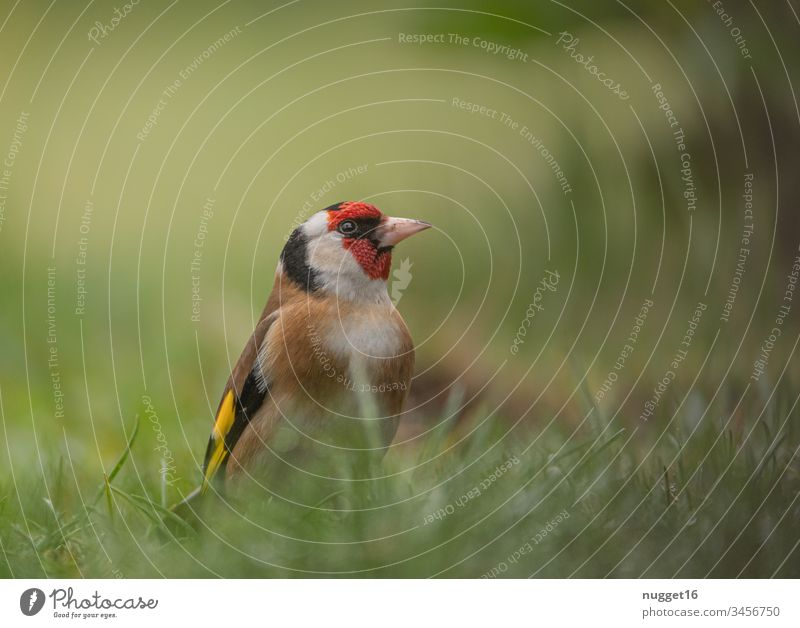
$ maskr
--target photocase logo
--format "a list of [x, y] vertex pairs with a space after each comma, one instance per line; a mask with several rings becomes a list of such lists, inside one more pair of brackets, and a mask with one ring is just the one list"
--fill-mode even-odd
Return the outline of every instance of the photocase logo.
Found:
[[412, 275], [410, 271], [412, 264], [410, 260], [406, 257], [401, 263], [400, 267], [393, 272], [393, 279], [391, 287], [391, 300], [396, 307], [403, 295], [403, 293], [408, 287], [412, 279]]
[[30, 588], [22, 593], [20, 600], [20, 609], [23, 614], [27, 616], [32, 616], [37, 614], [43, 608], [45, 601], [45, 595], [43, 591], [37, 588]]

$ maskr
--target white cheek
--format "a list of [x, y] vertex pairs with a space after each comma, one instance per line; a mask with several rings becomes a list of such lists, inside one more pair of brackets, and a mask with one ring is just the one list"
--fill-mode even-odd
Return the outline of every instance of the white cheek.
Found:
[[307, 262], [317, 273], [323, 290], [340, 298], [350, 301], [363, 301], [369, 303], [385, 304], [390, 302], [386, 289], [386, 282], [382, 280], [374, 280], [370, 278], [343, 244], [343, 238], [339, 233], [328, 231], [327, 212], [320, 212], [310, 218], [302, 227], [308, 238], [307, 251]]
[[356, 264], [352, 256], [343, 246], [340, 238], [335, 234], [330, 232], [309, 241], [308, 247], [308, 264], [317, 271], [326, 275], [332, 275], [349, 273], [352, 269], [352, 265]]

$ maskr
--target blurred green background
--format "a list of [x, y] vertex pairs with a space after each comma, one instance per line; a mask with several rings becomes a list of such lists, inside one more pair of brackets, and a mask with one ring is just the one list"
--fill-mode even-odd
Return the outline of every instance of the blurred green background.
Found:
[[[277, 256], [295, 221], [339, 200], [370, 200], [389, 214], [429, 220], [436, 228], [395, 252], [395, 268], [408, 259], [411, 281], [397, 277], [399, 305], [418, 346], [413, 408], [398, 434], [397, 468], [422, 448], [420, 435], [438, 422], [451, 389], [463, 389], [467, 403], [453, 434], [481, 413], [514, 430], [511, 438], [523, 448], [540, 435], [560, 443], [590, 433], [592, 420], [628, 430], [626, 450], [651, 462], [661, 454], [650, 449], [668, 431], [718, 419], [717, 429], [744, 438], [769, 406], [779, 426], [796, 425], [798, 310], [792, 302], [762, 376], [750, 378], [783, 300], [800, 241], [797, 164], [800, 118], [795, 95], [800, 57], [797, 10], [790, 2], [724, 2], [724, 16], [710, 2], [477, 2], [248, 2], [0, 3], [0, 149], [6, 161], [0, 229], [3, 349], [0, 353], [0, 396], [6, 454], [0, 464], [10, 505], [14, 487], [27, 480], [44, 484], [60, 463], [73, 491], [91, 493], [123, 449], [137, 414], [144, 426], [123, 474], [157, 492], [165, 442], [179, 479], [165, 489], [168, 503], [194, 486], [220, 391], [268, 296]], [[649, 422], [638, 419], [680, 345], [698, 301], [707, 306], [685, 359]], [[597, 394], [617, 361], [646, 298], [654, 302], [634, 348], [606, 396]], [[546, 270], [559, 272], [558, 289], [546, 293], [517, 353], [510, 350]], [[753, 227], [731, 315], [724, 317], [747, 224]], [[789, 475], [798, 481], [795, 432], [779, 441]], [[659, 84], [678, 125], [671, 127], [654, 89]], [[604, 86], [589, 66], [621, 86], [627, 99]], [[776, 512], [797, 521], [796, 500]], [[683, 128], [686, 148], [676, 148], [674, 129]], [[752, 194], [752, 224], [747, 217], [745, 193]], [[409, 35], [437, 36], [414, 44]]]

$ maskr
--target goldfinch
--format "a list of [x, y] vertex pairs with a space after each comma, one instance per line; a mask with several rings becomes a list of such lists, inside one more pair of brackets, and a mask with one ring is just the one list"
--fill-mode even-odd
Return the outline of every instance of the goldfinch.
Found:
[[[372, 204], [350, 201], [336, 204], [316, 213], [291, 233], [281, 254], [271, 294], [257, 324], [231, 374], [223, 392], [205, 454], [201, 492], [205, 492], [214, 477], [225, 484], [244, 474], [251, 476], [268, 469], [267, 459], [276, 457], [292, 465], [301, 463], [311, 450], [319, 457], [327, 450], [387, 448], [395, 435], [398, 418], [408, 394], [414, 365], [414, 347], [407, 326], [390, 299], [387, 289], [393, 247], [404, 239], [430, 227], [428, 222], [386, 216]], [[359, 440], [354, 429], [363, 418], [365, 406], [371, 408], [378, 425], [378, 443]]]

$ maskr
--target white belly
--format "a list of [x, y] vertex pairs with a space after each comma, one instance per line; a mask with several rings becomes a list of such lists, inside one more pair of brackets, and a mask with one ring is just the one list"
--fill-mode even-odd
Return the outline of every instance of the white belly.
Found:
[[365, 362], [368, 367], [370, 361], [396, 357], [402, 352], [402, 335], [397, 321], [383, 308], [368, 308], [364, 312], [352, 313], [333, 322], [326, 337], [329, 350], [334, 354], [347, 361]]

